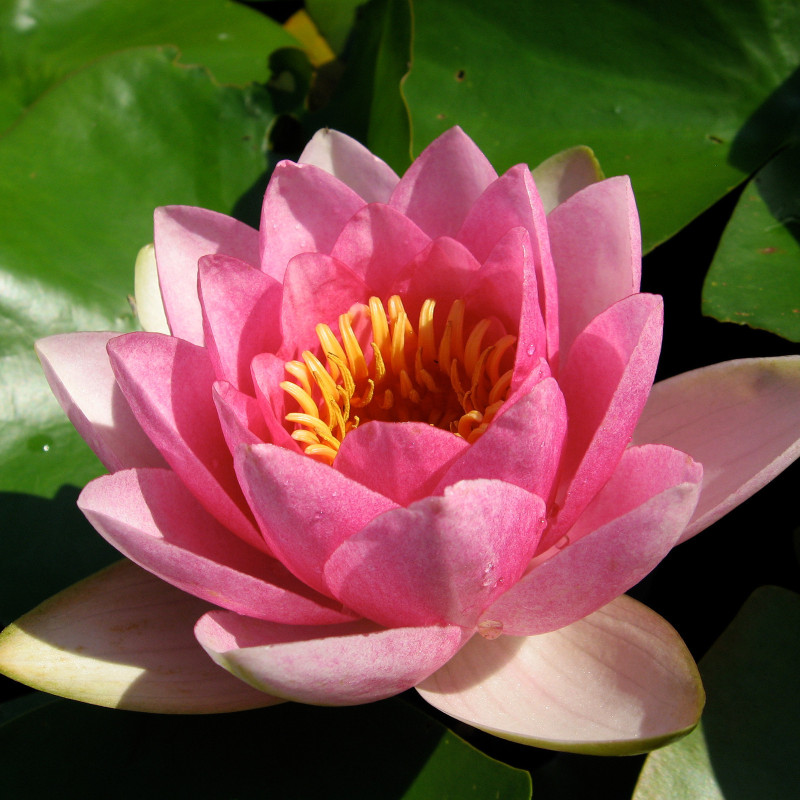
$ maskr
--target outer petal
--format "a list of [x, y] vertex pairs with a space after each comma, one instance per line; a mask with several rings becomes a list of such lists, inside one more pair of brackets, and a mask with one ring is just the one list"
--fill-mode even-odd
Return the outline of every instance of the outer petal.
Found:
[[267, 188], [263, 203], [260, 228], [261, 269], [281, 283], [287, 265], [291, 258], [300, 253], [310, 252], [329, 253], [344, 224], [364, 204], [364, 200], [345, 184], [323, 170], [309, 164], [299, 164], [284, 160], [276, 166]]
[[365, 621], [324, 628], [316, 627], [283, 626], [237, 616], [229, 612], [210, 612], [198, 622], [195, 631], [198, 640], [216, 662], [237, 676], [259, 689], [308, 704], [329, 705], [353, 705], [384, 699], [410, 688], [437, 669], [456, 653], [466, 637], [462, 629], [455, 627], [398, 628], [387, 630]]
[[484, 609], [518, 580], [536, 549], [545, 521], [543, 500], [502, 481], [473, 480], [446, 488], [442, 497], [431, 497], [377, 517], [348, 539], [332, 555], [325, 566], [325, 579], [336, 597], [346, 605], [387, 627], [410, 625], [453, 624], [472, 629]]
[[51, 598], [7, 628], [0, 636], [0, 667], [6, 675], [43, 691], [102, 706], [160, 713], [212, 713], [242, 710], [275, 704], [278, 699], [256, 691], [216, 667], [197, 644], [192, 634], [193, 622], [211, 606], [174, 588], [127, 561], [121, 561]]
[[241, 448], [237, 455], [237, 471], [243, 488], [272, 552], [301, 580], [325, 594], [330, 594], [322, 575], [322, 567], [332, 552], [347, 538], [359, 530], [378, 514], [396, 507], [394, 503], [351, 480], [335, 470], [304, 455], [268, 444]]
[[800, 356], [778, 358], [750, 359], [727, 362], [685, 373], [655, 385], [634, 434], [634, 443], [661, 442], [683, 450], [702, 463], [704, 468], [703, 485], [699, 503], [681, 541], [689, 538], [705, 528], [756, 492], [800, 455]]
[[566, 361], [573, 341], [591, 320], [617, 301], [639, 291], [641, 272], [641, 244], [638, 215], [629, 178], [616, 177], [589, 186], [568, 199], [548, 216], [551, 249], [557, 275], [560, 319], [560, 355], [562, 362]]
[[388, 205], [372, 204], [365, 207], [354, 216], [343, 229], [330, 255], [348, 265], [368, 286], [371, 292], [385, 301], [389, 295], [402, 292], [411, 276], [413, 259], [430, 244], [430, 238], [412, 221]]
[[512, 168], [490, 186], [475, 203], [456, 238], [467, 246], [481, 262], [485, 261], [499, 240], [513, 228], [524, 227], [529, 233], [531, 245], [531, 259], [536, 275], [538, 294], [530, 296], [528, 286], [523, 287], [523, 299], [539, 302], [542, 316], [546, 324], [548, 355], [553, 365], [557, 363], [559, 321], [557, 283], [550, 249], [546, 215], [530, 172], [523, 163]]
[[290, 624], [329, 624], [354, 618], [294, 578], [280, 563], [247, 545], [209, 516], [172, 471], [165, 470], [128, 470], [94, 480], [80, 493], [79, 506], [92, 524], [114, 547], [139, 565], [182, 590], [222, 607], [250, 616]]
[[631, 437], [651, 387], [659, 354], [663, 321], [662, 298], [638, 293], [620, 301], [593, 320], [576, 340], [559, 382], [566, 401], [570, 423], [561, 472], [569, 484], [557, 499], [561, 508], [556, 524], [545, 536], [544, 547], [552, 545], [567, 532], [580, 512], [610, 477]]
[[356, 140], [340, 132], [328, 129], [321, 129], [315, 134], [306, 146], [297, 163], [314, 165], [334, 176], [351, 188], [367, 202], [388, 202], [392, 192], [399, 181], [398, 176], [389, 166]]
[[147, 437], [132, 412], [116, 381], [106, 350], [107, 342], [121, 334], [109, 332], [83, 332], [51, 336], [36, 342], [36, 350], [51, 389], [72, 423], [109, 471], [138, 466], [165, 466], [166, 462]]
[[206, 351], [183, 340], [158, 334], [134, 333], [119, 337], [109, 342], [108, 349], [115, 375], [137, 419], [172, 468], [208, 511], [225, 526], [256, 547], [262, 546], [261, 538], [255, 529], [234, 473], [232, 459], [222, 434], [212, 395], [213, 370]]
[[437, 492], [433, 491], [443, 472], [454, 459], [470, 448], [464, 439], [425, 423], [389, 423], [373, 421], [360, 426], [346, 435], [334, 462], [334, 468], [355, 481], [403, 506]]
[[592, 615], [558, 631], [530, 638], [504, 637], [491, 641], [476, 636], [455, 658], [416, 688], [427, 701], [451, 716], [506, 739], [552, 749], [594, 754], [632, 754], [646, 751], [680, 737], [696, 725], [705, 699], [697, 668], [679, 636], [660, 616], [624, 595]]
[[651, 446], [626, 450], [617, 471], [580, 517], [567, 536], [549, 551], [537, 556], [527, 574], [483, 614], [485, 619], [502, 625], [502, 632], [513, 635], [529, 635], [545, 633], [568, 625], [592, 613], [635, 585], [661, 561], [674, 545], [692, 514], [699, 494], [702, 469], [686, 455], [669, 447]]
[[603, 179], [603, 174], [598, 161], [589, 147], [577, 146], [560, 152], [547, 159], [531, 171], [544, 208], [547, 214], [574, 194], [587, 186]]
[[516, 485], [549, 501], [558, 466], [567, 425], [566, 409], [563, 397], [554, 378], [546, 378], [497, 416], [482, 436], [464, 452], [443, 477], [434, 494], [439, 494], [444, 487], [461, 480], [478, 478], [497, 479]]
[[218, 379], [228, 381], [244, 392], [254, 393], [249, 363], [260, 352], [274, 352], [279, 348], [281, 340], [280, 319], [281, 285], [258, 269], [230, 256], [217, 255], [200, 258], [198, 288], [203, 314], [203, 326], [206, 345]]
[[431, 143], [412, 164], [398, 184], [389, 203], [410, 218], [432, 238], [440, 236], [455, 236], [472, 205], [488, 185], [497, 178], [497, 174], [485, 156], [470, 138], [457, 126], [444, 133]]
[[170, 331], [165, 312], [159, 284], [154, 245], [148, 244], [141, 248], [135, 261], [134, 286], [136, 313], [143, 329], [149, 332], [156, 332], [168, 334]]
[[154, 236], [160, 288], [168, 321], [173, 335], [201, 345], [203, 341], [202, 315], [197, 292], [197, 261], [204, 255], [223, 253], [254, 265], [258, 264], [258, 232], [233, 218], [210, 210], [186, 206], [168, 206], [155, 209], [154, 215]]

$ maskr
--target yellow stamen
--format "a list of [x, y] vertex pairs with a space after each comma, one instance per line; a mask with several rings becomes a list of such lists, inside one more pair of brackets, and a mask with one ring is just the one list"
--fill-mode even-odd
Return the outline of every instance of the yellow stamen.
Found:
[[[393, 295], [384, 305], [378, 297], [371, 297], [366, 305], [357, 305], [338, 318], [339, 336], [323, 322], [315, 327], [320, 351], [303, 350], [300, 360], [287, 361], [285, 368], [289, 379], [279, 384], [300, 409], [287, 414], [285, 420], [293, 426], [291, 434], [309, 456], [331, 465], [343, 439], [363, 421], [422, 421], [450, 431], [473, 444], [485, 431], [504, 402], [510, 386], [516, 337], [503, 331], [501, 323], [492, 319], [468, 320], [464, 300], [456, 299], [450, 307], [439, 337], [435, 320], [436, 301], [427, 298], [420, 307], [418, 330], [413, 327], [400, 295]], [[371, 325], [371, 335], [366, 354], [354, 330], [354, 324], [363, 338], [364, 324]]]

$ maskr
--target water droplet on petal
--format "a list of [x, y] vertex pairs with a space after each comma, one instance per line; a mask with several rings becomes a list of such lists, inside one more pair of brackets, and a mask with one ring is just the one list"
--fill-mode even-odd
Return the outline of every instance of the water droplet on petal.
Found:
[[478, 624], [477, 629], [478, 633], [484, 638], [488, 640], [492, 640], [498, 638], [503, 632], [503, 624], [501, 621], [491, 620], [483, 620]]
[[562, 550], [570, 543], [570, 539], [568, 535], [566, 535], [559, 540], [555, 545], [555, 549]]
[[535, 352], [535, 346], [532, 344], [527, 347], [526, 352], [528, 356], [533, 356]]

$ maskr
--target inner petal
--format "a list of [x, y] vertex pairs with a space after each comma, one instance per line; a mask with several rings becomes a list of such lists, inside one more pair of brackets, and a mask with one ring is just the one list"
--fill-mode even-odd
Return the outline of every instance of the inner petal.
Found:
[[472, 444], [482, 435], [509, 393], [517, 341], [496, 318], [466, 319], [464, 300], [454, 299], [446, 314], [438, 313], [435, 299], [423, 301], [415, 329], [399, 295], [392, 295], [385, 304], [377, 296], [370, 297], [368, 305], [356, 304], [338, 319], [339, 336], [326, 323], [315, 326], [320, 348], [302, 351], [301, 358], [287, 362], [285, 368], [289, 378], [279, 385], [295, 402], [297, 409], [285, 415], [293, 437], [308, 455], [331, 465], [346, 434], [366, 421], [423, 422], [447, 430]]

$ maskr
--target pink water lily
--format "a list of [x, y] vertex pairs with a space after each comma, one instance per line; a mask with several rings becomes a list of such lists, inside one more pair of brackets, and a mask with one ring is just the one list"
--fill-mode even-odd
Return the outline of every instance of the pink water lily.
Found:
[[431, 143], [402, 178], [351, 138], [331, 131], [318, 132], [298, 161], [278, 164], [265, 194], [260, 232], [211, 210], [165, 207], [155, 213], [155, 246], [140, 254], [136, 297], [145, 333], [72, 333], [42, 340], [37, 346], [49, 383], [70, 418], [110, 472], [86, 486], [78, 503], [97, 530], [129, 559], [71, 588], [8, 628], [0, 642], [0, 666], [10, 675], [45, 690], [103, 705], [167, 712], [229, 711], [289, 700], [334, 706], [379, 700], [413, 687], [443, 712], [505, 738], [585, 752], [631, 752], [657, 746], [695, 726], [704, 698], [694, 662], [675, 631], [655, 613], [624, 595], [680, 541], [698, 532], [765, 484], [798, 454], [800, 360], [792, 358], [730, 362], [653, 384], [662, 331], [662, 300], [639, 292], [641, 256], [637, 215], [630, 183], [623, 176], [601, 181], [586, 150], [571, 151], [533, 171], [519, 164], [500, 177], [463, 131], [454, 128]]

